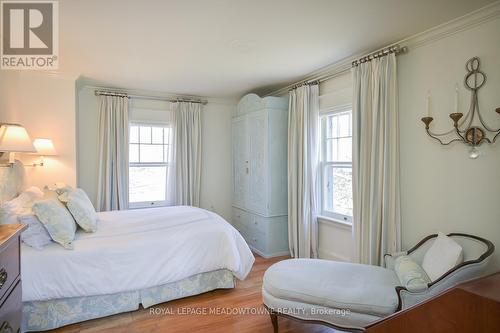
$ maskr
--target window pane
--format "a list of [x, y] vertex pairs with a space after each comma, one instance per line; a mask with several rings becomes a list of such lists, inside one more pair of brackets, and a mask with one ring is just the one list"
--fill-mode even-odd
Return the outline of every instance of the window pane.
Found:
[[337, 161], [347, 162], [351, 162], [352, 160], [352, 139], [353, 138], [349, 137], [348, 138], [344, 138], [338, 139], [338, 152]]
[[338, 137], [338, 117], [335, 115], [328, 117], [327, 126], [327, 137], [330, 138]]
[[140, 162], [143, 163], [159, 163], [163, 162], [163, 146], [161, 145], [147, 145], [141, 144], [140, 147]]
[[334, 139], [326, 139], [326, 161], [331, 162], [352, 162], [352, 140], [351, 136], [346, 138]]
[[157, 144], [163, 144], [163, 128], [161, 127], [152, 127], [152, 143]]
[[327, 139], [326, 142], [326, 149], [327, 157], [326, 155], [327, 161], [338, 161], [338, 155], [339, 157], [338, 150], [338, 139]]
[[350, 128], [351, 124], [350, 117], [350, 113], [344, 113], [339, 115], [339, 137], [343, 137], [350, 136]]
[[133, 124], [130, 128], [129, 139], [130, 143], [139, 143], [139, 130], [138, 126], [134, 125]]
[[137, 144], [130, 144], [129, 147], [129, 163], [135, 163], [139, 162], [139, 145]]
[[352, 216], [353, 209], [352, 186], [352, 168], [346, 167], [341, 167], [329, 166], [326, 168], [325, 183], [325, 210], [330, 212], [348, 216]]
[[144, 143], [149, 144], [151, 143], [151, 127], [141, 126], [140, 127], [140, 143]]
[[143, 202], [164, 201], [166, 194], [166, 166], [152, 167], [134, 167], [129, 167], [129, 202], [133, 203], [136, 202]]

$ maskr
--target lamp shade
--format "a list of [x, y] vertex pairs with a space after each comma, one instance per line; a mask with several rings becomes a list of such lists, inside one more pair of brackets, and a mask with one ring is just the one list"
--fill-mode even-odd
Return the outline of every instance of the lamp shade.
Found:
[[38, 155], [49, 156], [53, 156], [57, 155], [55, 148], [53, 144], [52, 140], [48, 139], [38, 138], [34, 140], [33, 144], [35, 148]]
[[0, 152], [34, 152], [36, 151], [28, 134], [25, 128], [20, 125], [16, 124], [1, 124], [0, 129]]

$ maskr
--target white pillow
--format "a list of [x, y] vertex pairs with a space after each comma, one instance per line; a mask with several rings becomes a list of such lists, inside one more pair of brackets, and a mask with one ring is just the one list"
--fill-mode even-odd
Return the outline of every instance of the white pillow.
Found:
[[448, 271], [463, 262], [463, 248], [456, 242], [442, 233], [438, 233], [438, 235], [431, 247], [427, 250], [422, 263], [422, 267], [432, 281], [435, 281]]
[[42, 223], [38, 219], [35, 215], [22, 215], [18, 217], [18, 223], [26, 224], [28, 228], [22, 232], [21, 236], [21, 240], [26, 244], [38, 250], [40, 250], [48, 244], [52, 243], [52, 239]]
[[31, 214], [31, 210], [33, 203], [37, 200], [41, 199], [44, 195], [42, 191], [37, 187], [32, 186], [27, 189], [20, 194], [15, 198], [9, 201], [3, 203], [0, 208], [0, 224], [13, 224], [18, 222], [17, 219], [18, 215]]
[[78, 189], [74, 190], [66, 190], [58, 197], [61, 202], [65, 203], [68, 209], [74, 218], [77, 223], [84, 231], [89, 232], [95, 232], [97, 229], [97, 223], [98, 219], [97, 214], [90, 200], [86, 194], [82, 189]]

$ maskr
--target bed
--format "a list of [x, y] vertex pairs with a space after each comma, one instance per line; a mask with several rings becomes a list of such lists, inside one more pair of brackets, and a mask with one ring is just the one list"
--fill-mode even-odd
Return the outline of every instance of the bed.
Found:
[[138, 309], [140, 303], [146, 307], [175, 299], [198, 294], [220, 288], [231, 288], [235, 286], [234, 278], [244, 279], [251, 269], [254, 261], [253, 255], [238, 231], [216, 214], [199, 208], [184, 206], [105, 212], [99, 213], [99, 230], [95, 233], [78, 232], [74, 245], [74, 250], [67, 250], [54, 243], [39, 251], [23, 244], [21, 251], [21, 266], [23, 286], [23, 331], [46, 330], [85, 320]]
[[99, 221], [97, 233], [78, 232], [73, 242], [74, 250], [67, 250], [54, 242], [39, 251], [26, 245], [21, 245], [21, 259], [23, 311], [22, 331], [40, 331], [52, 329], [74, 323], [138, 309], [141, 304], [145, 308], [168, 301], [198, 294], [217, 289], [235, 287], [235, 279], [244, 279], [250, 271], [255, 259], [247, 244], [237, 230], [215, 213], [203, 209], [186, 206], [167, 207], [98, 213]]

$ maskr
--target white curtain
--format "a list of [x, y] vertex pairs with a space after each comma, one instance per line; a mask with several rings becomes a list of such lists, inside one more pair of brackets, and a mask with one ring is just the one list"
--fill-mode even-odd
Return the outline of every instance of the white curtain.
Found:
[[356, 243], [356, 255], [358, 262], [368, 264], [379, 265], [383, 264], [383, 254], [400, 250], [400, 194], [399, 171], [399, 135], [398, 124], [396, 59], [394, 53], [359, 65], [352, 70], [354, 87], [353, 120], [353, 188], [354, 210], [353, 214], [354, 232]]
[[176, 196], [176, 148], [176, 132], [175, 128], [176, 118], [176, 103], [169, 103], [171, 108], [163, 119], [168, 125], [171, 131], [165, 132], [165, 140], [170, 143], [171, 149], [168, 150], [168, 155], [167, 157], [168, 163], [166, 181], [167, 181], [166, 188], [166, 205], [171, 206], [176, 205], [177, 201]]
[[129, 125], [128, 116], [128, 98], [119, 96], [99, 96], [98, 150], [99, 150], [97, 207], [99, 211], [122, 210], [128, 208], [128, 179], [129, 169], [128, 146]]
[[317, 258], [318, 236], [317, 216], [319, 211], [318, 189], [319, 139], [319, 89], [318, 84], [304, 85], [290, 91], [289, 98], [288, 143], [288, 193], [289, 247], [292, 256], [296, 258]]
[[201, 172], [201, 103], [180, 102], [176, 103], [175, 118], [175, 122], [176, 140], [175, 144], [176, 156], [175, 160], [176, 168], [175, 176], [176, 186], [175, 190], [176, 194], [176, 204], [181, 205], [200, 206]]

